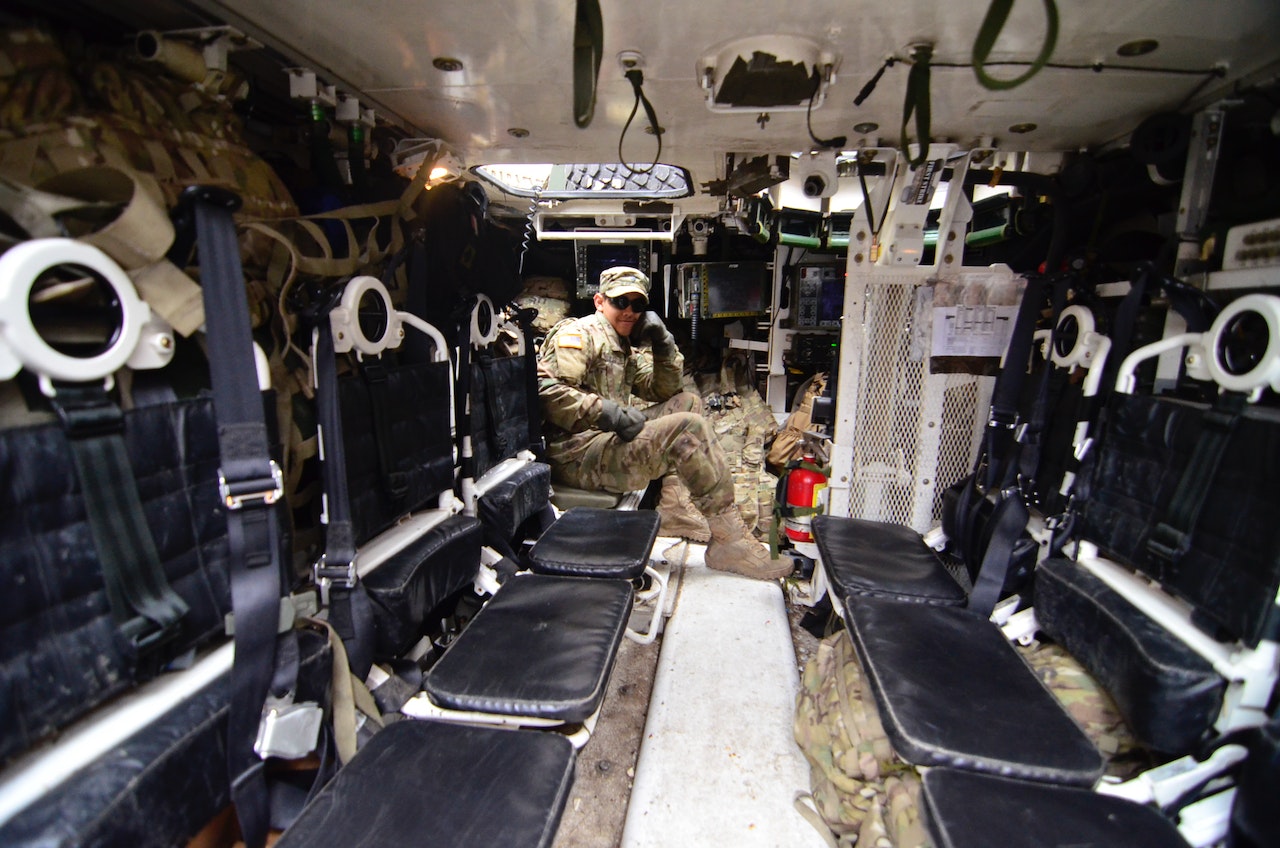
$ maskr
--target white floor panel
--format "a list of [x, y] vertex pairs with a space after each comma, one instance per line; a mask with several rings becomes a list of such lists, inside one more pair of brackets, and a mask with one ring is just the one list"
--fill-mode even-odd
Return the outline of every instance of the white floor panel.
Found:
[[667, 848], [671, 846], [821, 846], [826, 844], [792, 807], [795, 793], [808, 790], [808, 766], [792, 738], [792, 722], [799, 679], [780, 585], [710, 571], [703, 566], [700, 544], [691, 550], [673, 617], [667, 622], [622, 842], [628, 848]]

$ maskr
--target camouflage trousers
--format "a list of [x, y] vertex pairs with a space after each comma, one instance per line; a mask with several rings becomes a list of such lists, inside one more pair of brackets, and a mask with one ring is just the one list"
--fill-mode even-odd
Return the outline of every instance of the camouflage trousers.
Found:
[[674, 472], [689, 490], [693, 503], [704, 516], [717, 514], [735, 504], [734, 488], [726, 457], [702, 411], [702, 402], [698, 395], [683, 391], [667, 401], [642, 410], [648, 422], [638, 437], [627, 443], [612, 432], [600, 432], [588, 445], [577, 463], [557, 463], [552, 452], [553, 479], [578, 488], [623, 493], [643, 488], [653, 480]]

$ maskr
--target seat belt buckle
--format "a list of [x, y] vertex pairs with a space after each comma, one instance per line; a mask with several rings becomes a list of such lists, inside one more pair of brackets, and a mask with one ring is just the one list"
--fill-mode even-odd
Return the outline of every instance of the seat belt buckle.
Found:
[[227, 510], [236, 511], [247, 505], [272, 505], [285, 495], [282, 471], [274, 460], [269, 461], [271, 476], [269, 481], [262, 478], [229, 483], [220, 469], [218, 475], [219, 494]]
[[254, 746], [255, 751], [263, 760], [272, 757], [293, 760], [303, 758], [315, 750], [324, 716], [323, 711], [317, 703], [310, 701], [295, 704], [291, 701], [268, 703], [264, 708]]
[[990, 428], [994, 428], [1012, 430], [1018, 426], [1018, 416], [1016, 412], [1010, 414], [991, 409], [987, 425]]
[[357, 572], [354, 560], [344, 565], [328, 565], [325, 555], [322, 554], [313, 567], [314, 580], [320, 591], [321, 605], [329, 607], [331, 590], [335, 585], [339, 588], [350, 589], [355, 587], [357, 583]]

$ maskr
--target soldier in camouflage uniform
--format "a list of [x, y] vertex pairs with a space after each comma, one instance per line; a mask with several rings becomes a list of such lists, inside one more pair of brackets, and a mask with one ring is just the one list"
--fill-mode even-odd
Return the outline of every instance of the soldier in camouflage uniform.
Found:
[[[548, 335], [539, 355], [539, 391], [547, 427], [548, 456], [554, 479], [575, 487], [624, 493], [641, 487], [674, 471], [689, 490], [693, 503], [707, 518], [712, 538], [705, 553], [708, 567], [764, 579], [782, 578], [792, 569], [789, 559], [771, 561], [765, 549], [750, 536], [735, 502], [733, 483], [724, 454], [702, 414], [700, 397], [681, 390], [683, 358], [657, 313], [646, 311], [650, 283], [646, 275], [634, 268], [616, 267], [602, 272], [593, 315], [561, 323]], [[652, 364], [632, 351], [633, 342], [651, 345]], [[630, 406], [631, 394], [656, 403], [643, 410]]]

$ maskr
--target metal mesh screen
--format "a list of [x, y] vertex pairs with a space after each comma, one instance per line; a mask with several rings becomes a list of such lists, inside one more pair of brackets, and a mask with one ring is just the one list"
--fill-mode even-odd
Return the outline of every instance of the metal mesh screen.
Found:
[[943, 490], [970, 471], [990, 398], [992, 378], [961, 374], [933, 374], [929, 369], [929, 298], [919, 296], [924, 284], [920, 277], [885, 275], [866, 279], [861, 285], [863, 311], [861, 354], [858, 360], [856, 427], [852, 444], [853, 464], [849, 497], [849, 517], [906, 524], [922, 534], [940, 522]]

